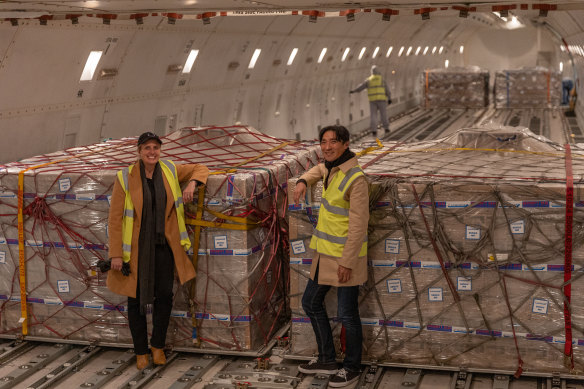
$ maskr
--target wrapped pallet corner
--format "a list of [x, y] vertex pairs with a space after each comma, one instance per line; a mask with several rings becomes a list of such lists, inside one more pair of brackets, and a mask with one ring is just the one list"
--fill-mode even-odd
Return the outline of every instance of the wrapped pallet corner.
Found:
[[425, 99], [425, 108], [437, 108], [441, 107], [450, 108], [486, 108], [489, 104], [489, 71], [476, 67], [457, 67], [459, 68], [436, 69], [432, 69], [424, 71]]
[[560, 72], [554, 71], [541, 67], [526, 68], [511, 70], [507, 70], [496, 72], [494, 88], [495, 96], [495, 106], [498, 108], [539, 108], [549, 106], [559, 106], [562, 92], [562, 80]]
[[[465, 128], [446, 138], [410, 144], [388, 143], [381, 149], [360, 157], [359, 161], [370, 181], [371, 192], [368, 261], [370, 278], [360, 289], [360, 307], [364, 336], [364, 359], [378, 363], [498, 369], [514, 372], [581, 372], [583, 367], [584, 285], [582, 275], [584, 260], [584, 149], [556, 144], [525, 129], [505, 128]], [[311, 187], [305, 203], [289, 206], [292, 328], [292, 352], [297, 355], [311, 356], [317, 353], [313, 332], [300, 303], [309, 273], [312, 254], [308, 244], [318, 213], [322, 186]], [[336, 293], [330, 293], [327, 308], [332, 319], [336, 313]], [[333, 331], [339, 332], [340, 324], [333, 318]], [[288, 188], [291, 192], [296, 179], [290, 179]]]
[[[287, 298], [288, 263], [284, 220], [287, 179], [312, 166], [317, 160], [315, 147], [276, 139], [245, 126], [186, 128], [164, 137], [161, 157], [179, 163], [202, 163], [212, 170], [204, 192], [202, 218], [197, 219], [197, 203], [186, 204], [187, 224], [193, 246], [198, 247], [196, 280], [174, 288], [175, 299], [167, 340], [169, 346], [190, 351], [195, 349], [258, 352], [289, 320], [289, 305]], [[127, 320], [126, 298], [112, 293], [105, 287], [105, 275], [96, 271], [97, 260], [107, 257], [107, 226], [110, 194], [118, 171], [137, 160], [136, 138], [126, 138], [62, 151], [4, 165], [0, 169], [0, 336], [13, 337], [23, 333], [32, 339], [52, 339], [129, 346], [132, 342]], [[19, 174], [23, 176], [22, 207], [18, 204]], [[18, 225], [19, 209], [23, 216], [23, 237], [19, 240]], [[192, 235], [198, 229], [201, 238], [195, 242]], [[24, 295], [27, 303], [20, 304]]]

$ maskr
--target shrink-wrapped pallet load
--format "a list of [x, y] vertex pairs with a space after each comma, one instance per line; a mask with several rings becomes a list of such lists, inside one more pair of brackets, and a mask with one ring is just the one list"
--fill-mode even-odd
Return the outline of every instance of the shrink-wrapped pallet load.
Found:
[[[205, 189], [202, 223], [196, 221], [196, 203], [186, 205], [191, 241], [197, 223], [202, 224], [198, 256], [196, 281], [174, 288], [175, 299], [167, 340], [169, 346], [188, 350], [211, 349], [259, 352], [289, 320], [289, 307], [287, 299], [288, 253], [282, 247], [286, 241], [284, 220], [287, 180], [312, 166], [317, 160], [315, 147], [283, 141], [242, 126], [225, 127], [186, 128], [163, 137], [162, 158], [179, 163], [201, 163], [212, 170]], [[28, 319], [26, 323], [27, 337], [128, 346], [132, 343], [127, 321], [126, 298], [112, 293], [105, 287], [105, 275], [96, 271], [97, 260], [107, 258], [107, 229], [109, 201], [117, 171], [137, 160], [136, 138], [125, 138], [67, 150], [3, 165], [0, 172], [0, 336], [12, 337], [23, 332], [19, 265], [18, 202], [18, 174], [23, 174], [24, 261]], [[198, 320], [192, 322], [193, 313]]]
[[435, 69], [426, 70], [424, 73], [425, 95], [425, 108], [483, 108], [489, 106], [489, 72], [476, 67], [459, 67], [457, 68]]
[[549, 106], [559, 106], [562, 92], [562, 81], [560, 72], [554, 71], [540, 67], [500, 71], [496, 72], [494, 89], [495, 95], [495, 106], [498, 108], [528, 108], [532, 107], [539, 108]]
[[[369, 279], [360, 289], [360, 307], [364, 336], [364, 360], [386, 363], [497, 369], [532, 372], [583, 371], [584, 284], [582, 280], [584, 224], [584, 149], [556, 144], [527, 130], [506, 128], [466, 128], [446, 138], [410, 144], [387, 143], [383, 148], [361, 156], [359, 161], [370, 181], [371, 211], [368, 255]], [[310, 356], [317, 353], [311, 326], [299, 302], [309, 274], [312, 252], [308, 246], [320, 204], [321, 184], [311, 187], [305, 203], [289, 206], [292, 328], [292, 354]], [[333, 332], [338, 335], [340, 324], [336, 320], [336, 293], [331, 292], [326, 306], [333, 323]], [[289, 181], [289, 192], [294, 188], [295, 178]], [[339, 337], [335, 336], [337, 346], [340, 351]]]

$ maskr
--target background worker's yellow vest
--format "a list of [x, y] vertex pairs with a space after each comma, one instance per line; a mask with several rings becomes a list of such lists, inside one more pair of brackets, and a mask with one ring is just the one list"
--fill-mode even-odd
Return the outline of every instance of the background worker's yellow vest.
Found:
[[[355, 179], [364, 175], [362, 169], [358, 166], [352, 168], [345, 174], [339, 170], [329, 184], [327, 189], [323, 189], [323, 193], [322, 198], [318, 221], [310, 243], [310, 248], [314, 249], [318, 252], [329, 256], [342, 257], [343, 250], [348, 237], [349, 217], [349, 209], [350, 203], [344, 199], [344, 195]], [[358, 256], [365, 256], [367, 253], [367, 237], [366, 235]]]
[[385, 89], [382, 83], [382, 75], [371, 75], [368, 79], [368, 89], [367, 87], [369, 101], [387, 100], [388, 98], [386, 94]]
[[[122, 224], [122, 238], [123, 262], [130, 262], [133, 226], [135, 214], [135, 210], [132, 202], [128, 185], [128, 177], [135, 165], [132, 165], [117, 172], [117, 176], [125, 193], [125, 197], [124, 214]], [[184, 207], [182, 197], [182, 191], [177, 177], [175, 164], [169, 160], [159, 160], [161, 168], [171, 188], [172, 193], [177, 214], [177, 218], [180, 236], [180, 243], [186, 252], [192, 246], [186, 230], [184, 212]]]

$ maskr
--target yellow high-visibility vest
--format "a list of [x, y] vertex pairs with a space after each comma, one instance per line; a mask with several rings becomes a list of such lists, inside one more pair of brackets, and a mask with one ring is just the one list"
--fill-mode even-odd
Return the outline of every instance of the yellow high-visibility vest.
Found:
[[[128, 177], [133, 169], [134, 164], [119, 171], [117, 175], [125, 195], [124, 214], [122, 222], [122, 240], [123, 262], [130, 262], [132, 240], [133, 224], [135, 215], [135, 211], [128, 186]], [[178, 225], [180, 236], [180, 242], [185, 252], [192, 246], [186, 229], [181, 187], [177, 177], [175, 164], [169, 160], [160, 160], [160, 166], [168, 182], [172, 192], [177, 216]]]
[[[344, 199], [344, 195], [355, 179], [365, 175], [360, 166], [352, 167], [346, 174], [339, 170], [329, 184], [327, 189], [323, 189], [321, 204], [318, 221], [310, 243], [310, 248], [322, 254], [335, 257], [342, 257], [343, 250], [348, 237], [349, 217], [349, 213], [350, 203]], [[367, 235], [365, 237], [358, 256], [365, 256], [367, 253]]]
[[369, 101], [373, 101], [386, 100], [388, 99], [385, 89], [382, 82], [382, 75], [371, 75], [368, 79], [368, 86], [367, 88]]

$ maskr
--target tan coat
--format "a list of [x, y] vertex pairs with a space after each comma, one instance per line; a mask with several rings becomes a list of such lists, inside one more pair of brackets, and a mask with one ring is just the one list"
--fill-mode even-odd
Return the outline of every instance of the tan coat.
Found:
[[[130, 193], [135, 210], [135, 216], [133, 225], [130, 266], [131, 272], [130, 276], [124, 276], [120, 271], [109, 270], [107, 280], [107, 287], [115, 293], [136, 298], [136, 294], [138, 270], [138, 252], [143, 200], [142, 182], [139, 165], [137, 162], [129, 175], [128, 182]], [[166, 218], [165, 225], [165, 235], [174, 257], [175, 268], [181, 284], [183, 284], [196, 276], [196, 271], [180, 243], [180, 236], [173, 195], [168, 182], [163, 173], [163, 178], [167, 200], [165, 214]], [[108, 225], [109, 239], [109, 258], [122, 257], [122, 222], [124, 211], [125, 193], [119, 181], [116, 177], [111, 200]], [[191, 180], [197, 180], [205, 184], [209, 173], [208, 167], [197, 164], [176, 165], [177, 178], [181, 184]]]
[[[368, 184], [365, 177], [358, 177], [345, 193], [345, 200], [350, 201], [349, 218], [348, 238], [344, 247], [342, 257], [339, 258], [322, 254], [315, 252], [312, 263], [310, 277], [314, 280], [316, 269], [319, 264], [318, 283], [323, 285], [342, 286], [353, 286], [362, 284], [367, 281], [368, 274], [367, 269], [367, 256], [358, 257], [364, 239], [367, 233], [369, 214], [369, 197]], [[309, 187], [325, 177], [327, 170], [324, 164], [319, 164], [303, 174], [300, 178], [306, 180]], [[357, 157], [354, 157], [331, 170], [331, 176], [328, 182], [330, 183], [337, 172], [341, 170], [345, 173], [350, 169], [358, 165]], [[341, 285], [338, 281], [337, 271], [339, 265], [352, 269], [349, 280]]]

